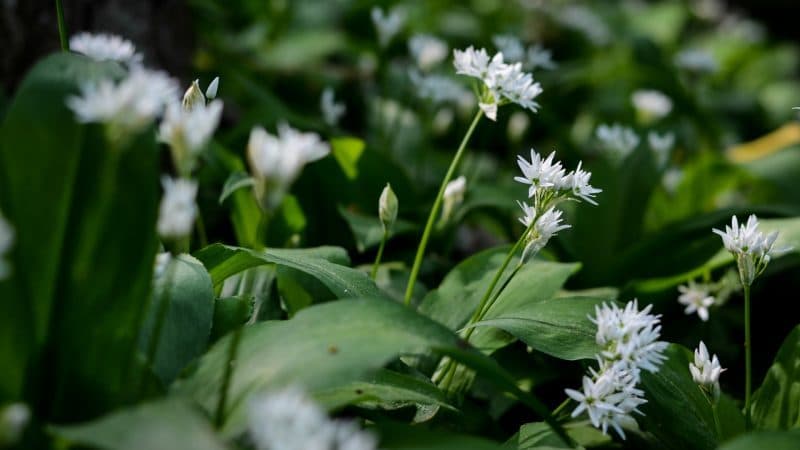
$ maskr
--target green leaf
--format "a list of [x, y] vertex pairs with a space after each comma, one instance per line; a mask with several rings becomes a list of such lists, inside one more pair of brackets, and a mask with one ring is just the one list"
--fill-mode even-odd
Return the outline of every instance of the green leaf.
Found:
[[18, 231], [12, 263], [16, 274], [0, 286], [0, 366], [6, 368], [0, 383], [0, 398], [21, 399], [23, 389], [28, 403], [40, 406], [39, 419], [85, 419], [130, 400], [134, 356], [139, 322], [150, 287], [156, 244], [155, 225], [158, 205], [157, 145], [152, 127], [131, 138], [124, 147], [107, 141], [100, 125], [78, 125], [65, 102], [69, 96], [77, 94], [79, 84], [104, 77], [117, 78], [125, 73], [118, 64], [95, 62], [83, 56], [63, 53], [42, 60], [23, 82], [0, 130], [0, 200], [5, 214]]
[[497, 450], [504, 449], [501, 444], [483, 438], [455, 433], [450, 431], [429, 429], [421, 426], [410, 426], [403, 424], [381, 422], [377, 424], [378, 432], [380, 436], [380, 448], [388, 450]]
[[165, 385], [170, 384], [185, 366], [204, 352], [208, 344], [215, 310], [214, 293], [210, 277], [201, 263], [189, 255], [180, 255], [171, 259], [161, 276], [155, 279], [151, 303], [142, 330], [139, 342], [140, 351], [146, 355], [152, 343], [154, 328], [163, 307], [167, 308], [152, 366], [154, 371]]
[[[368, 216], [348, 211], [346, 208], [339, 206], [339, 214], [344, 218], [351, 230], [355, 240], [357, 251], [362, 252], [368, 249], [379, 245], [383, 236], [383, 225], [377, 216]], [[414, 231], [418, 228], [413, 223], [398, 219], [392, 228], [389, 236], [393, 236]]]
[[221, 442], [206, 419], [197, 411], [183, 402], [175, 399], [167, 399], [120, 410], [91, 422], [83, 424], [63, 426], [53, 426], [49, 429], [57, 436], [75, 445], [88, 446], [110, 450], [139, 450], [143, 449], [160, 450], [178, 449], [209, 450], [223, 450], [227, 447]]
[[342, 261], [348, 259], [343, 249], [335, 247], [322, 247], [310, 249], [267, 249], [260, 251], [218, 244], [213, 244], [197, 252], [195, 256], [203, 262], [211, 275], [214, 285], [220, 284], [228, 277], [251, 267], [267, 264], [275, 264], [295, 269], [308, 274], [318, 280], [333, 293], [336, 298], [357, 297], [377, 297], [382, 296], [380, 291], [366, 274], [360, 271], [331, 262], [334, 257]]
[[[507, 448], [511, 448], [519, 450], [571, 449], [572, 447], [564, 443], [552, 430], [545, 422], [536, 422], [523, 425], [520, 429], [518, 434], [513, 437], [507, 445]], [[568, 435], [577, 443], [582, 447], [593, 447], [608, 444], [611, 442], [610, 436], [604, 434], [599, 430], [593, 427], [587, 422], [576, 422], [567, 424], [564, 427]]]
[[772, 365], [767, 373], [761, 386], [756, 392], [753, 399], [752, 412], [753, 422], [758, 429], [771, 430], [779, 430], [800, 427], [800, 326], [797, 326], [787, 337], [778, 352]]
[[694, 381], [689, 371], [690, 352], [677, 344], [671, 344], [664, 353], [668, 358], [662, 365], [657, 373], [643, 372], [640, 388], [644, 390], [648, 403], [640, 407], [643, 414], [634, 416], [641, 428], [655, 436], [664, 448], [680, 450], [695, 449], [714, 449], [717, 444], [717, 439], [711, 406], [704, 394]]
[[210, 341], [213, 342], [237, 328], [243, 325], [253, 314], [255, 298], [249, 295], [242, 295], [215, 299], [214, 305], [214, 314], [211, 332]]
[[334, 138], [330, 141], [333, 155], [348, 179], [353, 180], [357, 178], [359, 173], [358, 168], [359, 160], [365, 148], [365, 144], [361, 139], [350, 137]]
[[719, 447], [719, 450], [795, 450], [800, 448], [800, 431], [793, 430], [791, 431], [772, 431], [756, 432], [744, 435]]
[[502, 314], [496, 317], [478, 322], [475, 326], [487, 326], [501, 329], [515, 336], [534, 349], [535, 349], [564, 360], [593, 359], [600, 349], [596, 343], [596, 325], [589, 320], [589, 315], [594, 315], [595, 307], [608, 300], [604, 298], [578, 297], [559, 298], [537, 301]]
[[224, 185], [218, 201], [221, 204], [230, 196], [235, 192], [246, 187], [251, 187], [255, 184], [255, 180], [246, 173], [242, 171], [235, 171], [230, 174]]
[[[248, 396], [261, 390], [281, 388], [291, 384], [299, 384], [312, 392], [346, 385], [357, 380], [370, 370], [376, 369], [401, 354], [422, 354], [434, 347], [453, 347], [460, 341], [451, 331], [395, 302], [379, 299], [351, 299], [332, 302], [307, 308], [288, 321], [261, 322], [244, 328], [229, 392], [223, 433], [230, 436], [243, 431]], [[219, 340], [199, 362], [196, 372], [176, 385], [176, 392], [192, 398], [210, 412], [216, 407], [223, 370], [227, 360], [230, 336]]]

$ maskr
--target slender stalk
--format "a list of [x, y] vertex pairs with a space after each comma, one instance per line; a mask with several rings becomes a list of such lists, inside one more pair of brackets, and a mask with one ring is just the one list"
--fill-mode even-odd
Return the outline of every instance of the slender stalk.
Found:
[[378, 249], [378, 251], [371, 272], [371, 277], [374, 281], [376, 279], [377, 273], [383, 253], [385, 245], [388, 239], [388, 233], [385, 229]]
[[200, 242], [200, 247], [202, 248], [208, 245], [207, 235], [204, 223], [201, 212], [198, 206], [198, 209], [195, 224], [196, 229], [198, 238]]
[[446, 187], [454, 174], [457, 167], [463, 155], [467, 143], [471, 137], [483, 113], [479, 108], [454, 157], [442, 182], [438, 193], [431, 210], [420, 242], [417, 251], [405, 293], [405, 305], [410, 306], [412, 296], [414, 287], [421, 265], [429, 238], [435, 221], [440, 209]]
[[716, 433], [717, 433], [718, 440], [721, 441], [723, 436], [722, 433], [721, 423], [720, 423], [717, 405], [716, 403], [712, 402], [712, 413], [714, 421]]
[[568, 396], [563, 402], [556, 407], [552, 414], [553, 417], [557, 418], [569, 404], [571, 399]]
[[746, 366], [745, 371], [745, 422], [746, 430], [751, 429], [751, 400], [752, 378], [752, 350], [750, 318], [750, 285], [744, 284], [744, 298], [745, 302], [744, 311], [745, 341], [745, 362]]
[[230, 383], [232, 378], [235, 361], [238, 351], [239, 344], [240, 344], [243, 326], [239, 326], [233, 333], [228, 351], [228, 356], [222, 383], [220, 389], [217, 406], [215, 414], [215, 424], [218, 428], [223, 425], [224, 415]]
[[69, 41], [67, 37], [67, 31], [65, 23], [62, 2], [61, 0], [55, 0], [58, 28], [61, 47], [62, 51], [66, 52], [70, 50], [69, 45]]

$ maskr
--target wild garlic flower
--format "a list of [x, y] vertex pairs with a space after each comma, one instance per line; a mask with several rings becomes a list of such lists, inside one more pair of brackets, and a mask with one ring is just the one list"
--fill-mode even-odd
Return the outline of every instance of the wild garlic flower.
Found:
[[639, 144], [641, 138], [630, 128], [624, 127], [616, 123], [612, 125], [601, 124], [596, 130], [596, 136], [605, 152], [613, 163], [618, 164], [628, 157]]
[[128, 65], [136, 65], [141, 64], [143, 58], [141, 54], [137, 52], [134, 44], [130, 41], [119, 36], [104, 33], [94, 34], [86, 32], [82, 32], [70, 37], [70, 50], [84, 55], [98, 61], [114, 61]]
[[574, 171], [567, 174], [568, 183], [565, 184], [571, 190], [573, 195], [593, 205], [597, 205], [597, 202], [593, 199], [597, 193], [603, 192], [602, 190], [594, 187], [589, 184], [591, 176], [590, 172], [581, 169], [582, 161], [579, 161], [578, 165]]
[[672, 100], [667, 96], [661, 92], [656, 90], [637, 90], [631, 95], [631, 100], [638, 113], [639, 113], [647, 120], [656, 120], [664, 117], [672, 111], [673, 105]]
[[428, 71], [440, 63], [447, 58], [449, 47], [444, 41], [434, 36], [426, 34], [418, 34], [411, 37], [408, 42], [409, 51], [414, 59], [418, 67], [423, 71]]
[[170, 241], [181, 239], [190, 235], [197, 213], [197, 208], [195, 203], [198, 187], [197, 182], [187, 179], [175, 179], [165, 176], [161, 179], [164, 192], [160, 204], [157, 230], [162, 239]]
[[[465, 97], [473, 101], [473, 96], [470, 91], [450, 77], [434, 74], [422, 75], [418, 71], [409, 71], [409, 77], [415, 89], [417, 96], [423, 99], [427, 99], [437, 104], [446, 102], [454, 104], [458, 104], [464, 101]], [[474, 105], [474, 100], [470, 105]]]
[[252, 174], [255, 179], [254, 191], [262, 207], [267, 210], [271, 210], [278, 206], [289, 187], [299, 175], [306, 164], [320, 159], [330, 154], [330, 147], [315, 133], [305, 133], [297, 130], [282, 122], [278, 127], [278, 135], [272, 135], [260, 127], [255, 127], [251, 132], [247, 148], [247, 154]]
[[320, 99], [320, 107], [325, 123], [332, 127], [337, 125], [346, 111], [346, 105], [340, 102], [336, 102], [334, 97], [335, 95], [334, 90], [330, 87], [326, 87], [323, 92]]
[[195, 168], [200, 152], [204, 149], [216, 130], [220, 122], [223, 105], [222, 100], [214, 100], [206, 106], [203, 99], [203, 103], [188, 109], [175, 101], [167, 107], [166, 112], [159, 129], [159, 137], [161, 141], [167, 143], [170, 147], [173, 162], [178, 172], [182, 176], [188, 177]]
[[675, 56], [674, 61], [678, 67], [691, 72], [711, 74], [718, 70], [718, 63], [712, 54], [706, 51], [698, 49], [687, 49], [680, 52]]
[[81, 86], [81, 95], [67, 98], [67, 105], [75, 114], [77, 121], [84, 123], [105, 123], [108, 137], [113, 141], [122, 140], [141, 131], [152, 123], [156, 117], [161, 115], [166, 105], [176, 101], [178, 89], [176, 82], [163, 72], [153, 71], [140, 68], [133, 68], [125, 79], [119, 82], [106, 79], [96, 83], [87, 83]]
[[667, 132], [662, 135], [654, 131], [650, 131], [647, 136], [647, 140], [654, 157], [657, 168], [662, 169], [666, 167], [669, 160], [671, 150], [673, 149], [675, 142], [675, 134], [671, 132]]
[[219, 77], [215, 77], [212, 81], [208, 86], [206, 91], [206, 95], [207, 100], [213, 100], [217, 98], [220, 79]]
[[399, 207], [398, 199], [391, 187], [389, 183], [387, 183], [379, 198], [379, 218], [382, 224], [385, 234], [390, 232], [397, 218]]
[[443, 197], [443, 204], [440, 222], [442, 224], [449, 222], [457, 207], [463, 202], [465, 193], [467, 188], [466, 179], [463, 175], [451, 181], [446, 185]]
[[541, 85], [535, 81], [530, 73], [522, 72], [522, 63], [506, 64], [503, 60], [503, 53], [498, 53], [490, 59], [485, 49], [476, 50], [471, 46], [465, 50], [454, 50], [454, 65], [456, 69], [456, 73], [481, 79], [483, 86], [479, 101], [479, 107], [489, 119], [496, 120], [497, 108], [508, 103], [515, 103], [534, 112], [538, 111], [539, 104], [534, 100], [542, 91]]
[[375, 450], [378, 440], [371, 434], [361, 430], [352, 422], [331, 420], [321, 408], [301, 390], [297, 388], [288, 388], [281, 391], [264, 394], [256, 397], [250, 401], [248, 413], [249, 435], [256, 449], [261, 450]]
[[10, 264], [4, 259], [14, 244], [15, 240], [15, 233], [14, 229], [0, 213], [0, 282], [10, 276], [12, 270]]
[[517, 201], [523, 212], [523, 216], [519, 219], [521, 223], [530, 229], [524, 238], [525, 244], [520, 261], [524, 263], [539, 252], [557, 232], [571, 227], [571, 225], [561, 223], [561, 219], [562, 211], [555, 209], [553, 206], [543, 213], [537, 216], [537, 212], [535, 208], [526, 203]]
[[602, 190], [595, 188], [589, 184], [591, 173], [581, 169], [581, 161], [575, 171], [567, 173], [560, 162], [553, 162], [555, 153], [553, 152], [545, 159], [532, 148], [530, 162], [520, 155], [518, 157], [518, 165], [524, 176], [515, 176], [514, 180], [530, 186], [528, 194], [529, 198], [543, 197], [548, 201], [571, 194], [578, 199], [582, 199], [596, 206], [597, 204], [593, 199], [597, 193], [603, 192]]
[[634, 299], [622, 309], [614, 304], [598, 306], [594, 317], [588, 318], [597, 325], [596, 341], [604, 349], [596, 356], [599, 366], [598, 370], [590, 369], [590, 375], [583, 378], [583, 392], [568, 389], [564, 392], [579, 404], [571, 416], [576, 417], [585, 411], [589, 416], [591, 423], [605, 434], [610, 426], [624, 439], [625, 435], [623, 429], [635, 425], [634, 413], [642, 414], [638, 407], [646, 402], [643, 391], [637, 388], [642, 370], [653, 372], [658, 371], [660, 365], [666, 358], [663, 353], [667, 346], [667, 342], [659, 341], [660, 333], [659, 316], [650, 314], [652, 304], [639, 311], [638, 302]]
[[718, 229], [711, 230], [722, 238], [724, 247], [733, 254], [737, 262], [741, 283], [745, 286], [750, 286], [756, 277], [764, 271], [770, 260], [773, 252], [773, 246], [779, 233], [775, 231], [766, 236], [758, 230], [758, 221], [756, 215], [750, 215], [746, 224], [739, 225], [737, 217], [733, 215], [730, 227], [726, 225], [724, 232]]
[[521, 111], [515, 111], [509, 118], [507, 129], [507, 135], [510, 141], [515, 142], [521, 141], [525, 133], [528, 129], [530, 125], [530, 120], [529, 116]]
[[507, 60], [511, 62], [518, 62], [525, 63], [526, 49], [520, 39], [513, 35], [507, 34], [496, 35], [491, 38], [494, 45], [503, 56]]
[[547, 70], [554, 70], [559, 66], [553, 61], [551, 50], [545, 48], [539, 44], [536, 44], [528, 48], [527, 53], [527, 62], [526, 66], [529, 70], [533, 71], [539, 68]]
[[714, 296], [710, 294], [709, 286], [702, 284], [698, 285], [691, 281], [686, 285], [682, 285], [677, 288], [681, 294], [678, 299], [678, 303], [686, 306], [684, 313], [688, 315], [696, 313], [702, 321], [707, 321], [709, 317], [709, 308], [715, 304], [716, 300]]
[[692, 375], [693, 379], [700, 387], [711, 395], [714, 402], [718, 400], [720, 394], [719, 377], [726, 369], [722, 368], [716, 355], [709, 357], [709, 353], [704, 343], [701, 341], [698, 348], [694, 352], [694, 361], [689, 363], [689, 369]]
[[381, 8], [376, 6], [371, 11], [371, 18], [377, 33], [381, 47], [386, 47], [392, 39], [401, 29], [405, 22], [405, 13], [398, 8], [393, 8], [387, 15]]

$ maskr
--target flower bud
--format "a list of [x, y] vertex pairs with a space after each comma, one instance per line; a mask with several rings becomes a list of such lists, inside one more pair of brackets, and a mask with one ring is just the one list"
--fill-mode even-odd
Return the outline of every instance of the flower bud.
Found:
[[184, 95], [182, 103], [185, 110], [190, 111], [196, 108], [196, 107], [205, 106], [205, 102], [206, 100], [199, 85], [199, 80], [195, 80], [192, 84], [187, 90]]
[[217, 97], [219, 82], [219, 77], [215, 77], [212, 81], [207, 88], [206, 93], [206, 97], [208, 100], [212, 100], [216, 98]]
[[443, 207], [440, 222], [441, 226], [445, 225], [452, 217], [454, 211], [463, 201], [466, 188], [466, 179], [463, 175], [449, 182], [445, 188], [443, 199]]
[[398, 212], [398, 200], [389, 183], [387, 183], [380, 196], [379, 201], [379, 216], [385, 232], [389, 232], [393, 226], [396, 220]]

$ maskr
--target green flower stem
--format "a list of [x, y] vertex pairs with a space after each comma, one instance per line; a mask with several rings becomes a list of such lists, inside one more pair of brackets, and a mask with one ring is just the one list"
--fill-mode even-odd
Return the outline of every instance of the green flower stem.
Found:
[[721, 442], [723, 437], [721, 425], [719, 418], [718, 409], [717, 404], [712, 402], [712, 413], [713, 417], [718, 440]]
[[239, 326], [233, 333], [228, 351], [228, 355], [222, 382], [220, 389], [217, 406], [214, 419], [216, 427], [219, 428], [223, 425], [224, 416], [228, 393], [234, 369], [235, 362], [243, 331], [244, 326]]
[[389, 237], [389, 234], [387, 230], [384, 231], [378, 250], [371, 272], [371, 277], [374, 281], [376, 279], [377, 273], [383, 253], [385, 245]]
[[553, 417], [556, 418], [560, 415], [569, 404], [571, 399], [567, 396], [564, 401], [556, 407], [556, 408], [552, 413]]
[[201, 212], [198, 207], [195, 223], [195, 226], [198, 238], [200, 242], [200, 247], [203, 248], [207, 246], [208, 244], [206, 229], [204, 223]]
[[70, 50], [69, 45], [69, 41], [67, 37], [67, 31], [65, 23], [62, 2], [61, 0], [55, 0], [58, 28], [61, 47], [62, 51], [66, 52]]
[[745, 348], [745, 407], [745, 422], [746, 430], [751, 429], [751, 401], [752, 379], [752, 350], [750, 318], [750, 285], [743, 284], [745, 306], [744, 304]]
[[428, 241], [443, 200], [444, 192], [447, 185], [453, 176], [458, 165], [463, 155], [467, 143], [471, 137], [483, 113], [479, 108], [455, 155], [442, 182], [438, 193], [431, 210], [420, 242], [417, 251], [406, 290], [404, 300], [406, 305], [410, 306], [415, 283], [420, 269]]

